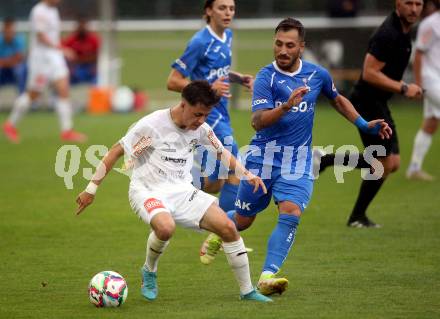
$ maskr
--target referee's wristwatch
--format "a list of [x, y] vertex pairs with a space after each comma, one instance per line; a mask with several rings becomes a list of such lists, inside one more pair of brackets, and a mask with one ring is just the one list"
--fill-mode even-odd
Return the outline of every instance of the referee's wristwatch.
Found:
[[402, 95], [404, 95], [405, 96], [408, 90], [408, 84], [404, 82], [403, 81], [400, 89], [401, 96]]

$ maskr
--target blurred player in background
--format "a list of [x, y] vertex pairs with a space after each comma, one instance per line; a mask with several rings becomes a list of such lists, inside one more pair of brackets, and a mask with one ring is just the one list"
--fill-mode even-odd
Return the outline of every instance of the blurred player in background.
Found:
[[25, 40], [23, 34], [17, 34], [15, 28], [15, 21], [11, 18], [5, 18], [3, 22], [3, 28], [2, 33], [0, 36], [0, 86], [11, 84], [16, 85], [20, 93], [24, 92], [26, 77], [25, 54]]
[[415, 138], [411, 161], [407, 170], [406, 175], [409, 179], [415, 179], [427, 181], [432, 181], [434, 177], [422, 170], [422, 164], [426, 154], [430, 147], [432, 140], [432, 136], [437, 130], [440, 117], [440, 0], [434, 0], [427, 3], [435, 7], [435, 11], [421, 22], [418, 29], [415, 58], [413, 66], [415, 83], [424, 88], [424, 119], [420, 128]]
[[[253, 83], [253, 76], [243, 75], [231, 71], [232, 39], [233, 34], [230, 26], [235, 14], [235, 0], [206, 0], [204, 7], [205, 18], [208, 25], [196, 33], [189, 42], [183, 55], [172, 64], [173, 69], [169, 76], [167, 85], [169, 90], [180, 92], [191, 81], [200, 79], [207, 80], [218, 94], [222, 96], [221, 100], [213, 109], [206, 121], [212, 128], [224, 145], [237, 157], [238, 147], [233, 135], [228, 108], [228, 100], [230, 96], [230, 82], [238, 82], [251, 90]], [[196, 180], [193, 182], [200, 184], [201, 188], [210, 193], [216, 193], [220, 191], [220, 206], [225, 211], [232, 209], [234, 204], [238, 188], [239, 180], [227, 168], [221, 167], [218, 161], [214, 172], [207, 178], [203, 178], [200, 182]], [[202, 167], [206, 166], [207, 159], [205, 156], [202, 161]]]
[[[284, 292], [289, 282], [286, 278], [277, 278], [276, 275], [280, 270], [294, 242], [300, 217], [310, 201], [314, 179], [311, 148], [312, 142], [312, 132], [316, 102], [319, 95], [324, 94], [338, 112], [364, 132], [386, 140], [392, 133], [387, 123], [380, 119], [367, 122], [358, 113], [348, 99], [339, 94], [328, 71], [324, 68], [301, 59], [305, 46], [305, 29], [299, 20], [288, 18], [280, 22], [275, 30], [274, 49], [275, 61], [261, 69], [257, 75], [253, 90], [252, 107], [252, 125], [256, 131], [246, 155], [246, 168], [262, 178], [268, 191], [266, 194], [261, 191], [254, 192], [251, 184], [244, 180], [240, 182], [235, 211], [229, 211], [228, 216], [236, 225], [238, 230], [248, 229], [258, 214], [266, 209], [273, 198], [278, 207], [278, 222], [269, 239], [265, 263], [257, 285], [260, 292], [265, 295]], [[203, 256], [206, 261], [212, 261], [221, 244], [220, 240], [209, 240], [207, 254]]]
[[[347, 223], [348, 227], [363, 228], [376, 228], [380, 226], [369, 219], [366, 214], [367, 209], [389, 175], [398, 170], [400, 163], [400, 153], [397, 133], [395, 124], [388, 106], [388, 101], [396, 92], [410, 99], [418, 99], [422, 97], [422, 88], [416, 83], [407, 84], [401, 80], [410, 58], [412, 45], [410, 35], [411, 27], [417, 22], [423, 7], [423, 0], [396, 0], [396, 8], [386, 19], [370, 38], [366, 55], [364, 61], [361, 77], [356, 84], [350, 99], [358, 112], [367, 120], [381, 118], [391, 125], [393, 132], [391, 139], [383, 140], [359, 130], [362, 141], [365, 147], [376, 145], [382, 145], [386, 149], [386, 154], [376, 154], [377, 159], [382, 163], [384, 170], [382, 177], [376, 180], [363, 179], [357, 200]], [[321, 158], [320, 172], [329, 165], [334, 165], [335, 154], [327, 154]], [[371, 167], [360, 153], [357, 168]]]
[[70, 73], [70, 78], [71, 84], [84, 83], [96, 84], [97, 76], [97, 68], [98, 56], [100, 45], [100, 38], [95, 32], [90, 31], [87, 18], [84, 16], [80, 16], [77, 21], [77, 26], [75, 31], [67, 37], [63, 39], [62, 44], [64, 48], [70, 50], [70, 54], [67, 56]]
[[60, 32], [61, 24], [57, 7], [61, 0], [42, 0], [33, 7], [30, 14], [30, 42], [28, 62], [28, 68], [27, 91], [20, 96], [15, 102], [9, 119], [4, 123], [3, 128], [4, 133], [9, 140], [14, 143], [18, 143], [20, 139], [18, 131], [16, 127], [19, 121], [25, 114], [31, 105], [40, 95], [43, 90], [49, 83], [53, 85], [58, 95], [55, 105], [56, 110], [58, 114], [61, 128], [61, 140], [67, 142], [83, 142], [87, 139], [85, 135], [77, 132], [72, 129], [73, 125], [72, 121], [73, 113], [72, 107], [69, 98], [69, 72], [64, 57], [60, 40]]
[[152, 230], [147, 243], [147, 255], [145, 265], [141, 268], [142, 278], [141, 294], [148, 300], [155, 300], [158, 294], [157, 281], [157, 266], [159, 257], [165, 250], [175, 230], [176, 224], [192, 229], [206, 229], [219, 235], [224, 241], [223, 247], [228, 261], [240, 286], [241, 299], [267, 302], [272, 300], [256, 292], [252, 286], [247, 255], [243, 241], [233, 224], [218, 205], [215, 197], [196, 188], [191, 183], [192, 179], [191, 172], [195, 145], [205, 145], [213, 149], [225, 164], [235, 168], [239, 176], [246, 178], [256, 191], [260, 186], [265, 190], [262, 180], [245, 169], [225, 148], [205, 121], [213, 106], [219, 101], [219, 97], [207, 81], [194, 81], [183, 89], [181, 102], [173, 107], [157, 111], [146, 116], [136, 123], [119, 142], [115, 144], [103, 159], [89, 185], [77, 198], [78, 214], [92, 202], [98, 186], [120, 157], [126, 154], [133, 169], [130, 182], [129, 197], [132, 208], [143, 221], [151, 226]]

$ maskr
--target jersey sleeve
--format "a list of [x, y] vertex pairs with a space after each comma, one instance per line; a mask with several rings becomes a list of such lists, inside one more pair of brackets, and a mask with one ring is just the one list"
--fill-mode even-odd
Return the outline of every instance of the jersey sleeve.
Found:
[[252, 112], [262, 109], [273, 109], [274, 105], [272, 89], [273, 81], [275, 74], [268, 74], [270, 72], [260, 71], [257, 75], [254, 85], [252, 100]]
[[322, 81], [323, 85], [322, 86], [321, 91], [327, 98], [332, 100], [336, 98], [339, 94], [337, 90], [333, 80], [329, 72], [325, 68], [321, 68], [320, 70], [320, 74]]
[[392, 53], [395, 50], [392, 50], [392, 46], [395, 41], [393, 41], [392, 36], [388, 34], [382, 33], [377, 33], [371, 38], [367, 52], [374, 56], [378, 60], [384, 62], [390, 61], [392, 58]]
[[154, 134], [154, 130], [146, 118], [139, 121], [129, 129], [125, 136], [120, 139], [119, 142], [124, 149], [125, 154], [132, 159], [137, 159], [145, 153], [153, 144], [155, 138]]
[[224, 147], [223, 145], [216, 135], [210, 126], [206, 123], [205, 123], [201, 125], [200, 145], [211, 147], [219, 154], [223, 153]]
[[193, 37], [187, 46], [184, 52], [181, 57], [175, 60], [171, 67], [178, 71], [185, 77], [190, 77], [190, 75], [197, 65], [202, 55], [203, 43], [197, 37]]
[[48, 30], [49, 25], [48, 20], [48, 18], [45, 12], [39, 8], [32, 12], [31, 19], [32, 28], [38, 33], [46, 33]]
[[432, 45], [434, 41], [434, 31], [430, 25], [429, 24], [425, 24], [422, 22], [419, 27], [417, 34], [416, 43], [416, 48], [421, 51], [424, 52], [428, 50]]

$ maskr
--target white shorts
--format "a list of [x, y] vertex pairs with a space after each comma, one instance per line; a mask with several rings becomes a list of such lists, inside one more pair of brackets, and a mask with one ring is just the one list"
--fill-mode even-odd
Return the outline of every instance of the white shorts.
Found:
[[433, 82], [429, 82], [433, 84], [429, 84], [425, 86], [424, 85], [425, 90], [424, 97], [424, 118], [430, 118], [434, 117], [438, 119], [440, 119], [440, 83], [435, 81]]
[[199, 223], [209, 207], [215, 202], [217, 202], [217, 198], [196, 188], [192, 184], [174, 185], [167, 185], [167, 187], [158, 187], [151, 189], [140, 183], [132, 182], [129, 188], [129, 198], [130, 204], [135, 213], [146, 223], [150, 224], [153, 217], [160, 212], [165, 212], [170, 213], [177, 224], [183, 227], [199, 230], [200, 228]]
[[31, 55], [28, 60], [28, 71], [27, 88], [31, 90], [38, 91], [43, 91], [48, 84], [63, 78], [68, 77], [69, 73], [67, 65], [63, 55], [59, 52], [54, 52], [38, 55]]

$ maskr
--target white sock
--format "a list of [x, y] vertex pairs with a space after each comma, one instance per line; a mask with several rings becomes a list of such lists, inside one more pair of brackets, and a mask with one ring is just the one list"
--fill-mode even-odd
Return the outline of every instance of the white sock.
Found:
[[56, 110], [58, 114], [60, 123], [61, 131], [66, 131], [71, 130], [73, 126], [72, 119], [72, 108], [70, 103], [68, 99], [62, 98], [58, 98], [56, 102]]
[[432, 135], [429, 134], [420, 129], [416, 135], [414, 142], [414, 145], [411, 159], [411, 163], [409, 169], [411, 171], [417, 171], [421, 170], [421, 169], [423, 162], [425, 156], [430, 147], [432, 140]]
[[157, 266], [159, 258], [169, 244], [169, 241], [163, 241], [158, 238], [157, 237], [154, 232], [153, 230], [148, 237], [147, 245], [146, 260], [144, 266], [144, 268], [151, 272], [156, 272], [157, 270]]
[[238, 241], [230, 242], [223, 242], [223, 249], [226, 255], [229, 264], [234, 272], [235, 276], [240, 288], [240, 293], [243, 295], [247, 294], [254, 290], [251, 282], [249, 264], [248, 257], [244, 243], [241, 237]]
[[31, 105], [31, 101], [29, 95], [26, 93], [24, 93], [18, 97], [15, 101], [13, 107], [13, 109], [8, 120], [11, 124], [15, 127], [22, 117], [26, 114], [29, 109]]

